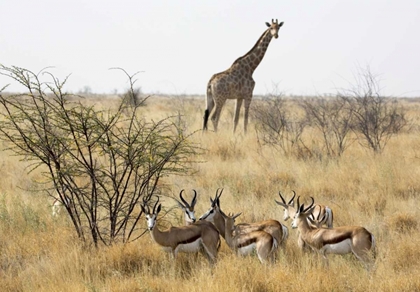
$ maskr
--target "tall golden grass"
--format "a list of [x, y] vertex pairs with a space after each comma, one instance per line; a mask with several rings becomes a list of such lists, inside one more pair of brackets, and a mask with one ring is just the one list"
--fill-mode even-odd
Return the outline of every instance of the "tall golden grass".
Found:
[[[133, 243], [95, 249], [81, 245], [64, 213], [58, 218], [51, 218], [52, 201], [33, 181], [41, 176], [36, 171], [30, 174], [26, 172], [27, 163], [5, 151], [0, 152], [0, 162], [2, 173], [0, 177], [0, 291], [7, 291], [322, 291], [420, 291], [420, 218], [420, 145], [419, 124], [420, 102], [404, 103], [413, 121], [412, 131], [406, 131], [391, 139], [382, 154], [376, 155], [354, 142], [340, 159], [297, 159], [292, 156], [286, 157], [268, 147], [260, 147], [251, 124], [249, 133], [244, 136], [242, 132], [232, 135], [231, 111], [232, 103], [227, 103], [217, 133], [194, 134], [192, 139], [205, 149], [204, 155], [197, 158], [196, 172], [190, 176], [164, 178], [170, 189], [168, 195], [177, 195], [181, 189], [196, 189], [198, 193], [197, 214], [201, 215], [209, 206], [209, 197], [214, 195], [217, 188], [225, 188], [220, 203], [225, 212], [243, 212], [237, 221], [249, 222], [272, 218], [282, 222], [283, 210], [273, 202], [279, 191], [290, 198], [293, 189], [306, 200], [312, 195], [317, 202], [329, 205], [334, 211], [336, 225], [362, 225], [375, 235], [378, 248], [378, 254], [374, 270], [368, 273], [352, 255], [340, 256], [330, 254], [327, 268], [316, 254], [303, 252], [298, 249], [296, 230], [292, 230], [288, 221], [290, 235], [275, 264], [262, 265], [255, 256], [242, 258], [235, 256], [223, 241], [216, 266], [210, 268], [205, 257], [182, 254], [174, 261], [153, 242], [148, 234]], [[179, 113], [184, 115], [185, 126], [191, 131], [201, 129], [204, 100], [172, 98], [152, 98], [142, 110], [146, 117], [156, 119]], [[113, 99], [98, 99], [89, 101], [105, 108], [115, 106]], [[175, 205], [174, 201], [163, 199], [166, 208]]]

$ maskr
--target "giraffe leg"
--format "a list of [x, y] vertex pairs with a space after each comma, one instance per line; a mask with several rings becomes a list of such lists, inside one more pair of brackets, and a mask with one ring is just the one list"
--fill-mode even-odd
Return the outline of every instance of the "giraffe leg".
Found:
[[215, 105], [215, 109], [213, 114], [212, 115], [211, 119], [213, 123], [215, 133], [216, 131], [217, 133], [217, 129], [220, 116], [221, 112], [221, 111], [226, 100], [227, 99], [225, 99], [221, 101], [217, 101], [216, 99]]
[[245, 110], [244, 111], [244, 132], [246, 135], [247, 129], [248, 120], [249, 110], [251, 102], [252, 99], [245, 99], [244, 106]]
[[243, 99], [239, 98], [236, 101], [235, 110], [234, 121], [234, 125], [233, 132], [235, 133], [237, 126], [239, 118], [241, 105], [242, 105]]

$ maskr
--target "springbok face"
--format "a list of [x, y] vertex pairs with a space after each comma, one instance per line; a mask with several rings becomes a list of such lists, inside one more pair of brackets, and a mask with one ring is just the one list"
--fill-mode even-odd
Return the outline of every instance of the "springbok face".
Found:
[[299, 202], [299, 198], [298, 196], [297, 203], [298, 209], [295, 215], [294, 215], [291, 227], [295, 229], [296, 228], [298, 228], [299, 222], [302, 220], [307, 220], [307, 218], [311, 215], [314, 208], [314, 200], [311, 196], [312, 203], [306, 208], [304, 208], [304, 204], [300, 205]]
[[181, 190], [180, 194], [180, 198], [182, 202], [181, 204], [181, 202], [177, 200], [177, 202], [179, 206], [183, 211], [186, 224], [187, 225], [194, 223], [196, 220], [194, 208], [197, 201], [197, 193], [194, 189], [194, 196], [190, 204], [183, 198], [182, 194], [184, 191], [185, 190]]
[[141, 208], [145, 216], [147, 222], [147, 226], [150, 231], [152, 231], [156, 224], [157, 216], [161, 210], [161, 205], [159, 204], [156, 209], [156, 206], [160, 200], [158, 199], [154, 206], [153, 211], [154, 212], [150, 212], [150, 210], [148, 206], [146, 205], [141, 205]]
[[153, 229], [156, 224], [156, 217], [158, 217], [154, 214], [147, 214], [146, 217], [147, 222], [147, 226], [150, 231], [153, 230]]
[[280, 28], [284, 23], [285, 22], [280, 22], [279, 24], [277, 18], [274, 22], [274, 19], [272, 19], [272, 23], [271, 24], [267, 22], [266, 21], [266, 25], [270, 28], [270, 32], [272, 36], [276, 39], [278, 38], [278, 32]]
[[212, 222], [215, 220], [213, 219], [216, 213], [217, 209], [221, 210], [220, 209], [220, 203], [219, 199], [223, 192], [223, 190], [222, 188], [219, 194], [219, 188], [216, 192], [216, 195], [214, 199], [210, 198], [211, 205], [209, 209], [198, 219], [200, 220], [204, 220]]
[[235, 229], [235, 220], [239, 215], [240, 217], [241, 213], [235, 214], [231, 214], [225, 215], [223, 212], [222, 215], [225, 220], [226, 231], [228, 231], [233, 232]]
[[289, 201], [287, 204], [285, 200], [279, 191], [279, 195], [282, 201], [280, 202], [276, 200], [275, 201], [276, 203], [284, 208], [284, 213], [283, 220], [287, 221], [289, 218], [293, 218], [295, 216], [296, 212], [296, 210], [294, 206], [294, 199], [296, 195], [295, 191], [293, 191], [293, 196]]

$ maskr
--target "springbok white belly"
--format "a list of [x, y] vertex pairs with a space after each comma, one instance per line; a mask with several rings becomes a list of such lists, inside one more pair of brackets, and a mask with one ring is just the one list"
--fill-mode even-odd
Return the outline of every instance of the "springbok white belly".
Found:
[[251, 254], [255, 249], [257, 244], [253, 243], [252, 244], [238, 248], [237, 250], [238, 254], [242, 255], [243, 256]]
[[195, 241], [190, 243], [184, 244], [179, 244], [176, 248], [176, 252], [193, 253], [195, 253], [199, 251], [202, 245], [202, 240], [203, 239], [199, 238]]
[[323, 253], [330, 254], [346, 254], [352, 252], [351, 245], [351, 239], [347, 239], [343, 241], [335, 244], [328, 244], [322, 247], [320, 251]]

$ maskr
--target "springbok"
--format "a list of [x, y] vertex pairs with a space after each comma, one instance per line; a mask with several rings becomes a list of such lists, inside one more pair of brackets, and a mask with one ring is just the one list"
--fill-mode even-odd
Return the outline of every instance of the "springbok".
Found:
[[183, 190], [182, 189], [179, 195], [182, 202], [182, 204], [180, 201], [176, 200], [179, 206], [183, 211], [184, 215], [185, 225], [190, 225], [196, 222], [196, 220], [194, 208], [197, 201], [197, 193], [194, 189], [194, 196], [190, 204], [183, 198], [182, 193], [185, 191]]
[[311, 196], [312, 202], [309, 206], [305, 208], [304, 204], [300, 205], [298, 196], [297, 205], [297, 211], [293, 218], [292, 224], [292, 228], [298, 228], [302, 240], [315, 251], [322, 255], [326, 263], [328, 264], [327, 254], [345, 254], [352, 253], [369, 269], [375, 254], [375, 238], [370, 232], [363, 227], [357, 226], [343, 226], [329, 229], [325, 228], [317, 228], [310, 225], [308, 219], [314, 208], [314, 200]]
[[66, 208], [69, 208], [71, 204], [71, 198], [70, 198], [66, 196], [64, 198], [64, 202], [63, 200], [62, 202], [57, 193], [57, 195], [54, 199], [54, 201], [52, 205], [52, 216], [54, 217], [58, 217], [61, 212], [62, 207], [65, 205]]
[[142, 211], [145, 215], [147, 222], [148, 229], [150, 230], [152, 239], [166, 251], [171, 253], [173, 258], [175, 259], [178, 252], [193, 253], [202, 252], [207, 258], [211, 265], [215, 263], [217, 257], [218, 249], [220, 245], [220, 240], [219, 233], [212, 223], [201, 221], [187, 226], [175, 227], [171, 227], [167, 230], [161, 231], [156, 225], [158, 215], [161, 210], [161, 204], [158, 205], [159, 201], [159, 196], [151, 212], [145, 201], [141, 207]]
[[57, 217], [60, 214], [62, 205], [63, 205], [59, 199], [55, 198], [53, 203], [52, 206], [52, 215], [53, 217]]
[[[333, 226], [333, 212], [331, 208], [325, 205], [317, 204], [316, 203], [315, 207], [312, 212], [313, 218], [319, 218], [319, 217], [323, 218], [321, 226], [325, 224], [328, 228], [332, 228]], [[294, 201], [296, 194], [295, 190], [291, 192], [293, 192], [293, 196], [286, 204], [286, 200], [283, 197], [280, 191], [279, 195], [282, 201], [281, 202], [276, 200], [275, 201], [276, 203], [284, 208], [284, 214], [283, 218], [286, 222], [289, 218], [293, 218], [297, 211], [297, 210], [294, 206]]]
[[[253, 223], [243, 223], [236, 225], [235, 234], [242, 234], [251, 232], [256, 231], [264, 231], [269, 234], [274, 238], [276, 247], [281, 244], [284, 244], [288, 236], [288, 228], [276, 220], [270, 219], [259, 222]], [[216, 227], [223, 238], [225, 234], [225, 218], [222, 216], [225, 215], [220, 208], [220, 197], [222, 194], [223, 190], [222, 188], [219, 194], [219, 188], [216, 192], [216, 195], [214, 199], [210, 198], [211, 205], [209, 209], [198, 219], [212, 222]]]
[[255, 250], [259, 259], [262, 264], [269, 260], [273, 261], [274, 257], [274, 252], [277, 248], [275, 240], [270, 234], [264, 231], [257, 230], [246, 233], [236, 233], [234, 232], [236, 228], [235, 224], [235, 220], [241, 213], [234, 215], [226, 215], [221, 213], [225, 221], [225, 234], [224, 238], [229, 247], [233, 250], [238, 254], [243, 256], [251, 254]]

